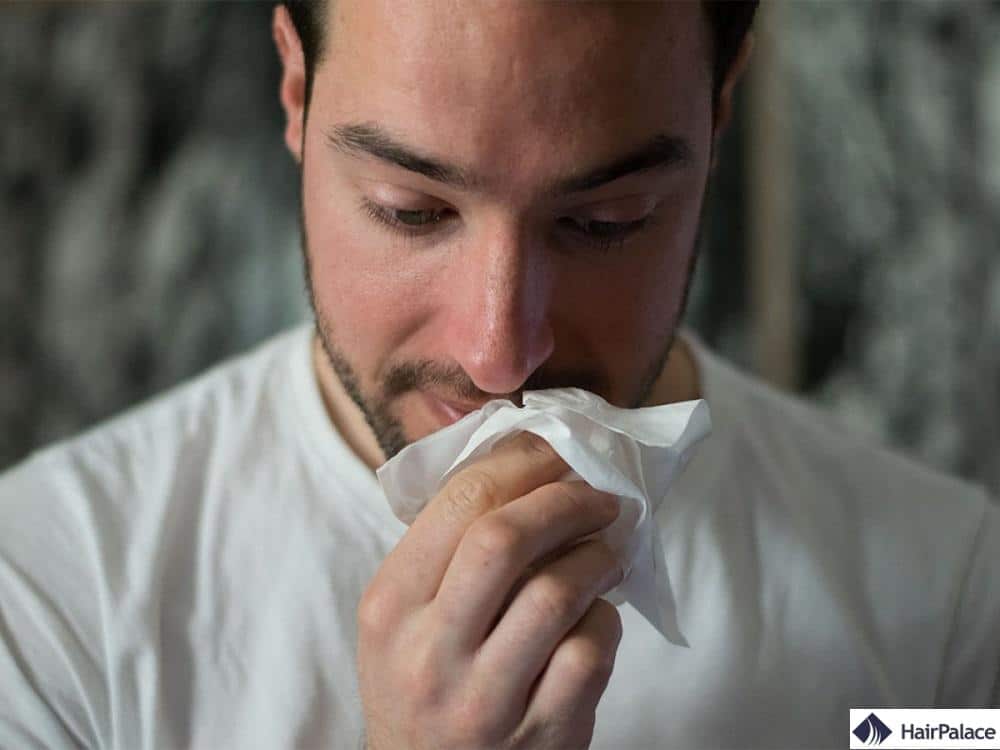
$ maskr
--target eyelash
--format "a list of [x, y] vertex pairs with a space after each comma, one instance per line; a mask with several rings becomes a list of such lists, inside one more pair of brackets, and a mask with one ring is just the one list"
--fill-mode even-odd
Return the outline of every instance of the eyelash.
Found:
[[[623, 246], [627, 240], [645, 228], [650, 223], [650, 216], [630, 222], [604, 222], [593, 220], [587, 221], [582, 224], [569, 218], [560, 219], [559, 223], [571, 231], [583, 237], [602, 253], [607, 253]], [[583, 226], [599, 227], [598, 231], [584, 229]]]
[[[362, 209], [369, 218], [376, 222], [410, 237], [422, 235], [426, 233], [439, 225], [445, 216], [445, 212], [424, 210], [404, 211], [392, 209], [364, 198], [362, 202]], [[399, 220], [398, 214], [432, 214], [435, 218], [418, 224], [409, 225]]]
[[[408, 238], [417, 238], [438, 230], [449, 214], [449, 210], [426, 210], [404, 211], [390, 208], [363, 198], [361, 204], [363, 212], [373, 221]], [[560, 219], [559, 224], [580, 236], [602, 253], [607, 253], [624, 245], [627, 240], [647, 227], [651, 222], [651, 216], [630, 222], [611, 222], [587, 221], [583, 225], [567, 217]], [[399, 220], [398, 214], [429, 215], [429, 219], [418, 224], [408, 224]], [[597, 231], [589, 231], [582, 227], [586, 225], [596, 227]]]

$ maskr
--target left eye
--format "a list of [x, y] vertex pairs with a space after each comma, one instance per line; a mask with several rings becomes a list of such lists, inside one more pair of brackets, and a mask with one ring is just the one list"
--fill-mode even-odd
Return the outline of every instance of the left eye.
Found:
[[613, 236], [626, 233], [639, 227], [644, 223], [644, 219], [627, 222], [610, 222], [594, 220], [586, 220], [582, 221], [571, 219], [566, 219], [565, 221], [577, 229], [588, 234], [600, 237]]
[[583, 220], [567, 217], [559, 220], [560, 225], [598, 241], [622, 239], [642, 228], [647, 221], [646, 217], [637, 220], [626, 222], [611, 222], [595, 220]]
[[444, 218], [445, 211], [440, 209], [434, 210], [406, 210], [396, 209], [391, 211], [394, 220], [404, 225], [409, 226], [419, 227], [440, 222]]

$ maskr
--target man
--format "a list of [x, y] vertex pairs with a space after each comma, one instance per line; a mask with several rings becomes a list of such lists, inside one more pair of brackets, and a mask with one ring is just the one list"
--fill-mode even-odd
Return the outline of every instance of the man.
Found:
[[[729, 119], [733, 90], [750, 54], [749, 9], [730, 3], [584, 4], [337, 0], [335, 4], [275, 9], [287, 146], [301, 166], [304, 249], [317, 325], [297, 330], [108, 425], [36, 455], [0, 479], [0, 746], [15, 748], [474, 748], [843, 747], [849, 706], [996, 706], [1000, 583], [991, 577], [1000, 547], [1000, 517], [983, 493], [842, 435], [816, 412], [730, 369], [687, 332], [677, 337], [716, 140]], [[372, 471], [406, 444], [446, 426], [491, 399], [559, 385], [584, 387], [625, 408], [706, 398], [714, 429], [656, 516], [688, 649], [669, 644], [628, 605], [618, 611], [599, 597], [621, 580], [621, 562], [598, 541], [576, 542], [614, 520], [615, 499], [560, 479], [567, 467], [545, 443], [518, 434], [447, 483], [408, 529], [391, 514]]]

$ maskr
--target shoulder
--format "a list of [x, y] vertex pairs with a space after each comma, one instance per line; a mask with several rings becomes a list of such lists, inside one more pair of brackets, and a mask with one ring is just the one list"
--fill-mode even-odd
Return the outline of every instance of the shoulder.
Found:
[[79, 436], [41, 450], [0, 476], [0, 684], [15, 686], [0, 693], [0, 745], [4, 736], [3, 717], [8, 710], [24, 718], [32, 730], [49, 726], [53, 738], [65, 730], [97, 747], [99, 736], [111, 728], [90, 723], [96, 717], [109, 717], [108, 675], [104, 675], [110, 632], [128, 633], [131, 619], [144, 617], [143, 602], [154, 597], [163, 567], [171, 564], [171, 557], [192, 546], [190, 533], [204, 513], [206, 498], [226, 495], [224, 478], [246, 480], [265, 463], [256, 459], [294, 432], [294, 421], [282, 412], [290, 389], [288, 359], [308, 351], [308, 330], [297, 328]]
[[966, 518], [973, 527], [983, 512], [988, 499], [982, 488], [922, 464], [866, 436], [852, 432], [832, 414], [803, 399], [777, 390], [764, 382], [729, 365], [698, 342], [695, 347], [703, 377], [707, 382], [709, 403], [713, 424], [756, 476], [769, 483], [803, 493], [802, 502], [828, 503], [842, 510], [882, 512], [946, 514], [953, 518]]
[[924, 465], [867, 437], [856, 435], [831, 414], [799, 398], [781, 392], [716, 360], [713, 377], [720, 397], [709, 406], [727, 440], [743, 485], [756, 493], [777, 512], [808, 528], [829, 544], [838, 558], [851, 550], [870, 549], [869, 565], [883, 563], [889, 572], [904, 560], [913, 560], [932, 577], [956, 574], [962, 567], [986, 517], [998, 511], [983, 488]]
[[150, 489], [160, 473], [218, 448], [216, 441], [238, 445], [249, 425], [273, 421], [285, 391], [289, 391], [287, 360], [303, 350], [307, 329], [296, 329], [270, 339], [249, 352], [217, 365], [203, 374], [78, 435], [42, 449], [0, 477], [0, 497], [10, 494], [12, 487], [28, 485], [65, 490], [106, 490], [111, 494], [129, 487]]
[[[699, 352], [713, 423], [725, 448], [715, 455], [725, 456], [727, 513], [767, 531], [761, 554], [775, 563], [775, 575], [809, 579], [810, 585], [834, 592], [845, 617], [870, 624], [879, 635], [875, 647], [898, 653], [900, 675], [927, 661], [929, 685], [936, 705], [984, 705], [994, 687], [1000, 663], [1000, 553], [1000, 508], [983, 488], [922, 465], [867, 438], [854, 435], [829, 413], [742, 373], [703, 349]], [[797, 560], [794, 570], [786, 568], [788, 559]]]
[[265, 450], [293, 430], [283, 412], [289, 389], [287, 360], [307, 349], [308, 330], [300, 328], [284, 334], [78, 436], [47, 447], [0, 476], [0, 551], [32, 554], [24, 540], [65, 526], [68, 547], [78, 546], [92, 536], [97, 549], [108, 554], [123, 546], [143, 519], [162, 519], [166, 506], [197, 502], [216, 475], [230, 473], [232, 464], [253, 463], [246, 453]]

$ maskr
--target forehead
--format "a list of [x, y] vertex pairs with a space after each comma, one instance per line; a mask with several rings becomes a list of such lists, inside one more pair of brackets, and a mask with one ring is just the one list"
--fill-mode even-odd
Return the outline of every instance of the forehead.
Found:
[[709, 30], [698, 2], [537, 2], [469, 0], [334, 0], [329, 9], [327, 53], [316, 71], [312, 108], [323, 126], [349, 121], [376, 123], [428, 150], [445, 151], [456, 160], [495, 173], [528, 174], [536, 167], [557, 168], [556, 162], [617, 155], [623, 148], [663, 132], [690, 137], [710, 120], [711, 75]]

